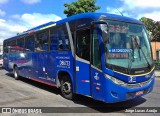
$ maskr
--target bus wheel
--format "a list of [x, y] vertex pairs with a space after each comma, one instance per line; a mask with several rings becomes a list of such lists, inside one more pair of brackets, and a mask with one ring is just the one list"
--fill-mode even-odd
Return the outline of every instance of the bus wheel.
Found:
[[73, 97], [72, 85], [71, 81], [68, 76], [65, 76], [61, 81], [61, 88], [60, 86], [61, 92], [63, 97], [70, 100], [74, 98]]
[[14, 74], [14, 78], [17, 80], [21, 79], [20, 78], [18, 68], [16, 65], [14, 68], [14, 72], [13, 70]]

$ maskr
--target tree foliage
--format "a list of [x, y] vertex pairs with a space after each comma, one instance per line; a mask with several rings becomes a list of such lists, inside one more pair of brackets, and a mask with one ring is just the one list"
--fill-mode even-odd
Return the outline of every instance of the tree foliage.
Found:
[[95, 5], [96, 1], [97, 0], [79, 0], [76, 2], [72, 2], [71, 4], [67, 4], [67, 3], [63, 5], [67, 8], [64, 10], [64, 14], [68, 15], [66, 16], [68, 17], [76, 14], [88, 12], [94, 12], [99, 9], [100, 9], [100, 7]]
[[[151, 39], [153, 40], [159, 38], [160, 39], [160, 21], [155, 21], [149, 18], [143, 17], [139, 20], [142, 21], [144, 23], [148, 31], [151, 32]], [[159, 41], [160, 41], [160, 40], [159, 40]]]

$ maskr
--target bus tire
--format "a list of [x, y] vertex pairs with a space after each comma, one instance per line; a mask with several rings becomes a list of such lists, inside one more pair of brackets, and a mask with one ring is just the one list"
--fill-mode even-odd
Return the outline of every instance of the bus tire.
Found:
[[16, 65], [13, 70], [15, 80], [19, 80], [20, 79], [18, 67]]
[[61, 86], [60, 85], [61, 92], [63, 97], [67, 99], [72, 100], [74, 96], [73, 92], [71, 79], [67, 76], [64, 76], [64, 78], [62, 78], [60, 82]]

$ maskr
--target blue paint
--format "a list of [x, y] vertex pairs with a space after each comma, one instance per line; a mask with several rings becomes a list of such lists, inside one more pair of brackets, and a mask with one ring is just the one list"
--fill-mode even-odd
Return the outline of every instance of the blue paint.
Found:
[[[111, 103], [123, 101], [134, 98], [139, 96], [134, 96], [130, 98], [127, 98], [127, 93], [135, 92], [143, 90], [150, 88], [146, 94], [152, 91], [153, 86], [154, 82], [154, 77], [150, 83], [142, 87], [136, 88], [131, 89], [114, 83], [109, 79], [105, 77], [105, 74], [112, 76], [116, 79], [118, 79], [128, 84], [130, 80], [130, 76], [117, 72], [111, 69], [106, 68], [105, 53], [104, 45], [101, 34], [101, 31], [97, 25], [99, 43], [101, 58], [101, 70], [97, 70], [96, 68], [91, 66], [91, 63], [80, 59], [77, 59], [76, 56], [73, 56], [71, 51], [58, 51], [58, 46], [54, 40], [54, 46], [51, 40], [50, 49], [51, 51], [46, 52], [16, 53], [8, 54], [4, 54], [4, 69], [12, 73], [13, 69], [13, 65], [17, 65], [19, 69], [20, 76], [27, 78], [33, 78], [48, 83], [58, 85], [57, 81], [58, 73], [62, 71], [66, 72], [69, 74], [72, 81], [73, 92], [79, 94], [92, 97], [94, 99], [106, 102], [111, 102]], [[17, 38], [25, 35], [29, 32], [33, 31], [38, 31], [42, 28], [54, 24], [59, 25], [65, 22], [76, 20], [83, 18], [88, 18], [94, 20], [98, 20], [101, 15], [105, 15], [108, 19], [112, 19], [120, 21], [130, 22], [133, 23], [142, 24], [140, 21], [126, 17], [115, 15], [108, 14], [104, 13], [87, 13], [85, 14], [81, 14], [74, 16], [55, 22], [50, 22], [46, 24], [36, 27], [27, 31], [22, 34], [12, 38], [8, 39], [9, 40]], [[148, 75], [146, 79], [146, 75], [142, 76], [135, 76], [131, 83], [132, 84], [140, 83], [146, 81], [150, 79], [154, 72], [155, 71], [151, 71]], [[111, 49], [110, 52], [122, 53], [126, 53], [130, 52], [130, 49]], [[62, 36], [62, 43], [64, 48], [68, 48], [67, 47], [64, 36]], [[60, 36], [57, 32], [54, 35], [56, 39]], [[61, 34], [64, 35], [64, 33], [62, 30]], [[57, 43], [58, 45], [58, 40]]]

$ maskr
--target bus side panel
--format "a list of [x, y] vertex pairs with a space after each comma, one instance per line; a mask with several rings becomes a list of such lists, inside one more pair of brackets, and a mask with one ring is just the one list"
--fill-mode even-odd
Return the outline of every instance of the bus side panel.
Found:
[[28, 70], [27, 68], [27, 71], [31, 70], [30, 75], [28, 75], [28, 77], [33, 79], [34, 77], [34, 81], [36, 79], [41, 81], [44, 82], [42, 81], [49, 83], [56, 84], [55, 78], [56, 78], [57, 69], [55, 67], [56, 62], [55, 58], [56, 56], [55, 52], [39, 52], [35, 53], [32, 53], [32, 68], [31, 66]]
[[15, 53], [10, 53], [12, 54], [5, 54], [4, 57], [4, 69], [9, 72], [12, 72], [13, 70], [14, 63], [15, 64], [17, 64], [17, 60], [19, 55]]
[[54, 55], [54, 62], [53, 60], [54, 64], [54, 69], [56, 70], [55, 74], [57, 74], [54, 76], [58, 77], [58, 73], [62, 71], [66, 72], [67, 74], [68, 72], [68, 76], [69, 74], [71, 81], [72, 79], [73, 91], [75, 91], [75, 86], [74, 88], [75, 84], [74, 77], [74, 72], [73, 74], [74, 70], [74, 59], [71, 52], [69, 51], [62, 51], [64, 52], [60, 51], [62, 52], [55, 52]]
[[18, 54], [20, 53], [11, 53], [9, 54], [5, 54], [4, 57], [4, 69], [8, 71], [8, 72], [12, 72], [14, 67], [14, 65], [18, 67], [19, 71], [19, 75], [21, 76], [25, 76], [25, 74], [23, 70], [25, 66], [26, 67], [28, 64], [28, 58], [27, 60], [25, 56], [27, 56], [23, 53]]
[[91, 78], [92, 82], [91, 84], [92, 88], [92, 97], [97, 100], [103, 101], [104, 99], [104, 95], [103, 97], [104, 91], [104, 77], [102, 72], [95, 69], [96, 68], [91, 67], [91, 74], [92, 80]]
[[91, 84], [90, 77], [90, 64], [80, 61], [76, 60], [76, 81], [77, 85], [76, 86], [76, 90], [77, 94], [85, 95], [87, 96], [91, 96], [91, 89], [90, 82]]
[[27, 76], [25, 76], [25, 77], [37, 79], [41, 81], [48, 82], [46, 83], [56, 84], [56, 78], [58, 77], [58, 73], [59, 71], [63, 71], [68, 72], [69, 76], [70, 75], [73, 85], [74, 85], [74, 80], [72, 74], [73, 76], [73, 59], [72, 55], [70, 51], [56, 51], [52, 52], [46, 52], [32, 53], [32, 65], [28, 67], [25, 67], [26, 72], [28, 72]]
[[57, 65], [55, 65], [56, 63], [56, 53], [54, 52], [49, 52], [51, 53], [46, 53], [45, 59], [46, 63], [45, 61], [45, 67], [46, 71], [45, 69], [46, 73], [43, 75], [46, 77], [49, 79], [50, 79], [51, 83], [57, 84], [56, 83], [56, 75], [57, 77], [56, 73], [57, 75], [57, 70], [55, 66]]
[[21, 58], [19, 58], [19, 62], [17, 62], [19, 69], [21, 77], [22, 76], [28, 78], [31, 76], [32, 76], [33, 64], [32, 57], [32, 53], [20, 53], [21, 55], [20, 54]]
[[73, 89], [74, 93], [75, 91], [75, 84], [73, 76], [74, 64], [74, 62], [72, 54], [70, 51], [57, 51], [53, 52], [47, 52], [29, 53], [21, 53], [5, 54], [4, 57], [4, 68], [8, 71], [10, 72], [13, 71], [13, 65], [16, 64], [19, 70], [19, 75], [23, 77], [33, 79], [38, 81], [39, 80], [42, 82], [48, 82], [46, 83], [56, 84], [56, 80], [58, 76], [58, 72], [63, 71], [64, 71], [69, 74], [72, 81]]
[[3, 68], [7, 71], [9, 71], [9, 63], [10, 59], [9, 61], [9, 55], [8, 54], [4, 54], [3, 59]]

